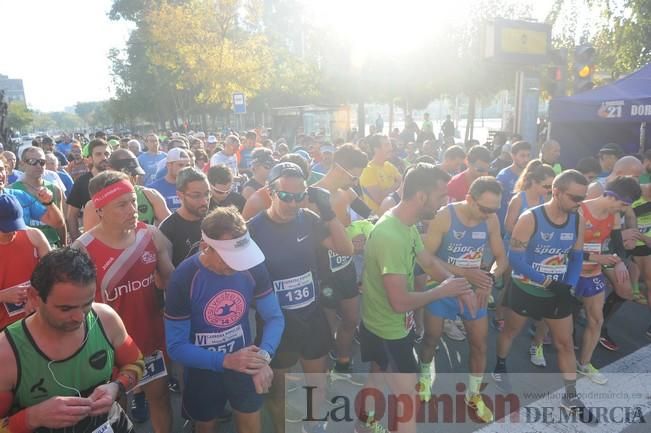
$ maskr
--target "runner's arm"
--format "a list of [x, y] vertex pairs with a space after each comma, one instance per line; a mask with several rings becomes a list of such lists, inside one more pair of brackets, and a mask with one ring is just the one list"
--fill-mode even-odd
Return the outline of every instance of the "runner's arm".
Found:
[[174, 269], [174, 267], [171, 259], [172, 255], [171, 253], [172, 249], [171, 243], [167, 238], [157, 227], [151, 226], [150, 229], [153, 230], [153, 238], [157, 251], [157, 269], [163, 290], [167, 285], [168, 281]]
[[522, 203], [518, 193], [509, 203], [506, 214], [504, 226], [505, 226], [505, 236], [509, 236], [512, 232], [519, 215], [519, 211]]
[[[71, 241], [75, 240], [80, 236], [79, 225], [78, 220], [80, 212], [80, 208], [78, 208], [68, 203], [67, 211], [66, 220], [70, 235]], [[85, 229], [86, 232], [89, 229]]]
[[523, 275], [533, 281], [539, 284], [544, 284], [546, 280], [545, 275], [533, 269], [531, 265], [526, 260], [526, 249], [534, 233], [535, 225], [535, 218], [531, 212], [526, 212], [520, 216], [515, 225], [510, 241], [509, 262], [513, 270], [518, 273]]
[[137, 383], [143, 376], [145, 367], [143, 355], [140, 350], [132, 339], [128, 334], [124, 325], [118, 314], [109, 305], [98, 303], [93, 303], [93, 309], [97, 314], [107, 337], [115, 349], [115, 365], [118, 369], [118, 373], [114, 381], [119, 383], [118, 387], [123, 388], [119, 391], [127, 392], [135, 387]]
[[168, 208], [162, 195], [156, 190], [149, 188], [143, 188], [143, 192], [144, 194], [151, 204], [153, 208], [155, 217], [155, 225], [159, 226], [161, 222], [171, 215], [171, 212]]
[[415, 310], [424, 306], [435, 300], [447, 297], [455, 297], [472, 293], [471, 287], [465, 279], [459, 278], [446, 279], [436, 287], [422, 291], [408, 291], [408, 281], [406, 275], [398, 274], [384, 274], [382, 277], [385, 290], [391, 308], [397, 313], [404, 313]]
[[336, 253], [343, 256], [350, 256], [354, 255], [354, 250], [352, 242], [347, 235], [344, 226], [337, 218], [334, 218], [327, 222], [323, 222], [327, 227], [330, 235], [322, 241], [322, 245]]
[[190, 342], [191, 328], [191, 323], [190, 319], [173, 319], [165, 317], [165, 331], [167, 351], [171, 359], [179, 363], [185, 367], [203, 369], [218, 372], [224, 371], [224, 361], [225, 353], [218, 351], [211, 351], [195, 345]]
[[577, 234], [577, 239], [573, 248], [569, 253], [568, 267], [565, 278], [565, 283], [574, 286], [578, 283], [582, 268], [583, 262], [583, 247], [584, 243], [585, 221], [582, 215], [576, 215], [579, 219]]
[[44, 235], [40, 230], [36, 229], [30, 229], [26, 232], [30, 241], [37, 251], [39, 259], [48, 253], [51, 249], [49, 243]]
[[453, 272], [447, 270], [444, 263], [425, 249], [417, 253], [416, 261], [429, 276], [436, 281], [441, 282], [453, 276]]
[[281, 339], [285, 325], [284, 317], [277, 298], [275, 292], [272, 290], [265, 295], [256, 299], [256, 309], [262, 318], [264, 323], [262, 338], [260, 345], [260, 349], [267, 351], [273, 358]]
[[496, 267], [493, 273], [496, 276], [500, 276], [509, 268], [509, 264], [500, 230], [499, 218], [494, 214], [487, 221], [489, 241], [490, 247], [495, 257]]

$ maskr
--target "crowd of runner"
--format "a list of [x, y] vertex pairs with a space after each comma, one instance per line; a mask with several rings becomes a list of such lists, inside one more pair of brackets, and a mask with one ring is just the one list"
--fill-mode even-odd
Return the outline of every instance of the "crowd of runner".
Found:
[[[409, 121], [405, 131], [388, 136], [374, 131], [366, 137], [329, 142], [321, 135], [300, 137], [292, 149], [282, 140], [274, 142], [260, 130], [239, 134], [167, 133], [122, 137], [104, 134], [43, 136], [15, 150], [0, 152], [0, 331], [0, 430], [14, 433], [36, 431], [133, 431], [133, 424], [150, 420], [155, 433], [170, 433], [173, 424], [170, 392], [182, 392], [181, 412], [198, 433], [209, 433], [232, 413], [237, 432], [261, 432], [261, 406], [267, 405], [276, 433], [302, 418], [285, 405], [285, 375], [298, 364], [309, 376], [315, 407], [325, 406], [328, 382], [342, 380], [361, 387], [368, 384], [362, 372], [409, 373], [396, 380], [386, 376], [391, 393], [416, 393], [429, 402], [435, 370], [433, 359], [441, 338], [468, 342], [466, 404], [483, 423], [495, 420], [480, 391], [487, 370], [501, 391], [512, 391], [506, 362], [514, 339], [529, 322], [532, 336], [529, 357], [534, 366], [546, 368], [545, 350], [555, 350], [565, 389], [560, 406], [583, 415], [587, 412], [576, 391], [577, 373], [603, 386], [608, 380], [590, 361], [598, 345], [615, 352], [619, 345], [608, 335], [608, 322], [625, 301], [648, 303], [639, 286], [651, 287], [651, 154], [627, 155], [613, 143], [569, 169], [560, 166], [560, 144], [552, 140], [541, 143], [539, 156], [519, 137], [496, 137], [491, 146], [455, 146], [448, 127], [439, 142], [428, 119], [421, 129]], [[384, 432], [371, 408], [361, 407], [356, 431]], [[327, 422], [304, 423], [303, 432], [324, 432]], [[497, 360], [487, 360], [487, 345], [497, 345]], [[354, 347], [359, 344], [363, 365], [353, 365]], [[499, 330], [496, 343], [488, 335], [489, 325]], [[574, 332], [576, 321], [586, 322], [580, 336]], [[125, 412], [126, 393], [134, 393]], [[410, 423], [400, 431], [416, 431]]]

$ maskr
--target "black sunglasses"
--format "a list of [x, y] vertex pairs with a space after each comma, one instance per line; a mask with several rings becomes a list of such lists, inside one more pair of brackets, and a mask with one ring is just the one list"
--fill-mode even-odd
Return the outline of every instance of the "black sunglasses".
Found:
[[576, 195], [565, 192], [566, 195], [573, 201], [577, 203], [583, 202], [586, 198], [586, 196], [584, 196]]
[[482, 204], [476, 203], [478, 207], [481, 212], [488, 215], [489, 214], [497, 213], [499, 210], [499, 208], [491, 208], [480, 205]]
[[46, 164], [46, 160], [44, 159], [39, 159], [31, 158], [25, 160], [25, 163], [31, 166], [35, 166], [39, 165], [43, 168]]
[[275, 193], [281, 201], [288, 203], [294, 201], [298, 203], [304, 200], [307, 194], [307, 190], [299, 193], [293, 193], [282, 191], [275, 191]]

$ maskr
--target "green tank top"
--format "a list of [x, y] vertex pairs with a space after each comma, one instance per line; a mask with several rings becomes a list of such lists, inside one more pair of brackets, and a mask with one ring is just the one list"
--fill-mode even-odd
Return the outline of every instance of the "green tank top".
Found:
[[145, 194], [142, 186], [136, 185], [135, 188], [137, 204], [138, 212], [138, 220], [147, 224], [153, 225], [155, 221], [155, 213], [152, 205], [148, 199]]
[[[651, 236], [651, 203], [643, 197], [641, 197], [632, 204], [633, 210], [635, 214], [637, 221], [637, 227], [640, 233]], [[637, 241], [635, 246], [640, 246], [647, 245], [641, 241]]]
[[[56, 229], [48, 225], [44, 224], [39, 220], [31, 220], [28, 226], [41, 230], [47, 239], [51, 246], [56, 247], [62, 246], [60, 236]], [[21, 190], [29, 194], [36, 199], [36, 198], [22, 181], [16, 181], [12, 186], [12, 188]], [[43, 180], [44, 186], [52, 193], [53, 197], [56, 197], [54, 185], [50, 181]], [[59, 206], [61, 205], [60, 198], [53, 201]]]
[[6, 328], [6, 334], [17, 361], [18, 378], [14, 394], [14, 410], [19, 410], [36, 405], [54, 396], [77, 396], [76, 391], [67, 387], [79, 390], [82, 397], [87, 397], [99, 385], [110, 382], [115, 360], [115, 354], [112, 346], [107, 338], [96, 313], [92, 310], [86, 315], [86, 341], [73, 355], [66, 359], [58, 361], [51, 361], [36, 345], [25, 324], [25, 319], [16, 322]]

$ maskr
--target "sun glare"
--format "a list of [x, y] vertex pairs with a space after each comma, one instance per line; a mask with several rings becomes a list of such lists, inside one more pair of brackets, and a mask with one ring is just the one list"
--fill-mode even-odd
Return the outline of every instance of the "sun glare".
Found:
[[438, 0], [304, 0], [308, 8], [321, 25], [331, 31], [336, 32], [350, 42], [354, 51], [377, 54], [384, 53], [390, 56], [392, 53], [417, 50], [424, 38], [429, 37], [452, 24], [460, 23], [468, 13], [472, 0], [456, 0], [452, 2]]

